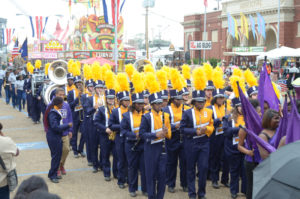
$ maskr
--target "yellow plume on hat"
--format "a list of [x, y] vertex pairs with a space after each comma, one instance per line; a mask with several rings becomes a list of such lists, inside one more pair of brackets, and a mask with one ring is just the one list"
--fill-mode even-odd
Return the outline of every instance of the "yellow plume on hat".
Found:
[[114, 88], [116, 93], [121, 92], [121, 89], [119, 83], [117, 79], [117, 75], [113, 74], [114, 84]]
[[180, 75], [180, 79], [182, 83], [183, 87], [187, 87], [187, 83], [186, 80], [183, 75]]
[[84, 76], [85, 80], [89, 80], [92, 79], [92, 71], [90, 65], [86, 64], [84, 64], [83, 71]]
[[106, 66], [102, 66], [101, 68], [100, 66], [100, 74], [101, 72], [100, 80], [104, 81], [106, 76], [106, 74], [108, 71], [112, 71]]
[[27, 71], [32, 74], [33, 74], [34, 68], [34, 66], [30, 63], [32, 62], [28, 62], [27, 65]]
[[105, 78], [105, 84], [108, 90], [109, 89], [114, 89], [115, 82], [114, 77], [114, 73], [111, 71], [107, 71]]
[[206, 63], [204, 63], [203, 68], [207, 78], [207, 80], [212, 80], [213, 78], [213, 68], [210, 64]]
[[129, 91], [130, 89], [130, 88], [127, 76], [125, 73], [118, 73], [117, 78], [118, 82], [120, 86], [120, 92], [125, 91]]
[[35, 63], [35, 68], [40, 69], [42, 63], [41, 60], [36, 60]]
[[74, 77], [76, 76], [80, 76], [81, 74], [80, 66], [79, 68], [78, 66], [74, 61], [71, 68], [72, 73]]
[[182, 66], [182, 73], [184, 78], [186, 79], [190, 79], [191, 77], [191, 75], [190, 70], [191, 70], [189, 66], [185, 64], [183, 65]]
[[101, 80], [101, 68], [98, 62], [94, 62], [91, 67], [92, 72], [92, 76], [94, 77], [92, 77], [94, 81]]
[[167, 79], [170, 80], [170, 67], [166, 66], [164, 66], [160, 69], [164, 71], [165, 71], [167, 75]]
[[143, 77], [142, 77], [141, 73], [140, 73], [136, 71], [134, 71], [132, 75], [132, 79], [131, 80], [133, 84], [134, 90], [135, 93], [139, 93], [143, 92], [145, 88], [144, 81]]
[[233, 75], [234, 76], [238, 76], [242, 78], [243, 78], [243, 72], [238, 68], [234, 68], [232, 76]]
[[146, 82], [147, 88], [150, 94], [156, 93], [160, 91], [160, 87], [158, 81], [156, 79], [155, 74], [151, 72], [152, 73], [147, 73], [146, 76]]
[[45, 66], [45, 71], [44, 72], [46, 76], [48, 75], [48, 71], [50, 64], [51, 63], [47, 63]]
[[213, 70], [213, 80], [212, 80], [216, 89], [222, 89], [224, 88], [225, 80], [223, 78], [223, 73], [221, 69], [221, 71], [217, 68]]
[[156, 76], [162, 90], [167, 90], [168, 84], [167, 74], [164, 70], [160, 70], [156, 72]]
[[256, 78], [252, 72], [252, 70], [251, 72], [248, 68], [244, 73], [244, 76], [246, 81], [249, 86], [249, 87], [258, 86], [258, 83]]
[[207, 79], [206, 77], [206, 73], [205, 73], [203, 68], [201, 67], [197, 67], [199, 68], [194, 69], [192, 74], [194, 86], [196, 90], [204, 90], [206, 86]]
[[78, 61], [75, 62], [78, 68], [81, 69], [81, 63]]
[[104, 67], [108, 70], [111, 70], [111, 66], [107, 63], [103, 64], [103, 66]]
[[73, 64], [74, 62], [71, 58], [68, 62], [67, 69], [68, 67], [68, 72], [70, 73], [74, 73], [72, 71], [73, 67]]
[[131, 81], [133, 73], [135, 72], [135, 68], [134, 68], [133, 64], [128, 64], [126, 65], [125, 66], [125, 71], [127, 74], [130, 81]]
[[183, 89], [183, 84], [179, 71], [176, 69], [172, 68], [170, 73], [171, 75], [171, 82], [174, 90], [175, 89], [179, 91]]
[[150, 72], [154, 73], [155, 71], [152, 65], [150, 64], [146, 64], [144, 67], [144, 73], [149, 73]]
[[272, 85], [275, 93], [278, 99], [280, 99], [280, 92], [277, 86], [273, 81], [272, 84]]
[[239, 82], [239, 85], [242, 91], [245, 93], [245, 81], [243, 80], [244, 79], [238, 76], [234, 75], [230, 77], [230, 80], [231, 86], [235, 95], [235, 97], [239, 97], [240, 96], [239, 93], [238, 89], [237, 82]]

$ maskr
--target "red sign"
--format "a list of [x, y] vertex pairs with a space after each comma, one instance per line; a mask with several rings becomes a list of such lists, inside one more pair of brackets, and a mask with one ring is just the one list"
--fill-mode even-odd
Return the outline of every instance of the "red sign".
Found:
[[90, 52], [88, 51], [74, 51], [74, 58], [79, 59], [85, 59], [90, 58]]

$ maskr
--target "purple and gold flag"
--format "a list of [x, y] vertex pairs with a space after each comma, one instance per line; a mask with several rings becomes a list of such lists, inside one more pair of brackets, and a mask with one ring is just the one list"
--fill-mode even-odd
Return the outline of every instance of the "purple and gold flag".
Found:
[[297, 107], [294, 100], [291, 100], [292, 104], [292, 110], [290, 115], [288, 119], [288, 122], [286, 130], [286, 144], [288, 144], [294, 142], [298, 140], [300, 140], [300, 115], [298, 112]]
[[272, 109], [278, 111], [279, 111], [279, 106], [280, 102], [276, 95], [270, 78], [267, 72], [266, 65], [266, 63], [265, 62], [260, 73], [259, 85], [258, 92], [258, 99], [260, 103], [262, 115], [263, 115], [264, 111], [264, 102], [267, 102], [269, 105], [270, 109]]

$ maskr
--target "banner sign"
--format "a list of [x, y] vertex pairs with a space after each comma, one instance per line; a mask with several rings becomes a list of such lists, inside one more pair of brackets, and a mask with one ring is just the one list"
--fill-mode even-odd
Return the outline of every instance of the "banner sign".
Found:
[[266, 47], [262, 46], [260, 47], [234, 47], [232, 48], [232, 52], [264, 52], [266, 51]]
[[90, 52], [88, 51], [74, 51], [74, 58], [79, 59], [85, 59], [90, 58]]
[[190, 41], [190, 50], [211, 50], [212, 48], [212, 42], [210, 41]]
[[29, 59], [57, 59], [58, 57], [57, 58], [57, 53], [55, 52], [34, 52], [36, 53], [32, 52], [34, 53], [29, 53], [28, 56]]

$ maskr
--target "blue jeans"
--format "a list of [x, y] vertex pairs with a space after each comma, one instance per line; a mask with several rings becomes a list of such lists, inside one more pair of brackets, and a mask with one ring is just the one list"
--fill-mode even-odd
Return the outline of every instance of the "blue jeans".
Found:
[[10, 91], [12, 100], [12, 104], [14, 108], [15, 107], [17, 103], [16, 104], [16, 99], [15, 86], [13, 83], [11, 86], [12, 90]]
[[22, 90], [17, 90], [17, 104], [20, 112], [22, 109], [22, 99], [23, 101], [23, 105], [25, 103], [23, 99], [23, 95], [24, 91]]
[[0, 79], [0, 97], [2, 97], [2, 91], [3, 79]]
[[5, 187], [0, 187], [0, 198], [3, 199], [9, 199], [10, 197], [9, 187], [7, 186], [3, 186]]
[[10, 102], [11, 95], [10, 91], [10, 87], [11, 86], [7, 85], [5, 87], [6, 103], [7, 104], [11, 103]]

